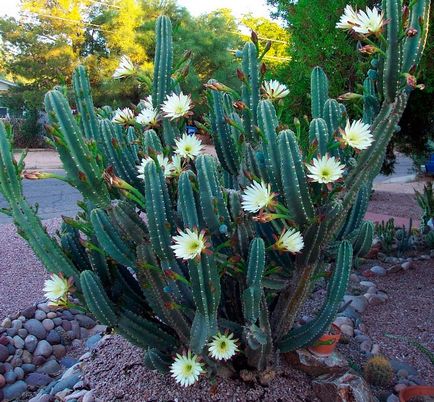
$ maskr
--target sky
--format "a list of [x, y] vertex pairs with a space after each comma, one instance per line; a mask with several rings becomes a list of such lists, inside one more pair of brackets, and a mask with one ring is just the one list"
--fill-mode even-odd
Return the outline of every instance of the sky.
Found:
[[[179, 4], [187, 8], [191, 14], [195, 16], [212, 11], [219, 8], [227, 8], [231, 9], [236, 17], [240, 17], [242, 14], [251, 13], [255, 16], [260, 16], [269, 17], [269, 13], [266, 4], [266, 0], [178, 0]], [[2, 5], [0, 14], [13, 16], [17, 15], [18, 4], [19, 0], [0, 0]]]

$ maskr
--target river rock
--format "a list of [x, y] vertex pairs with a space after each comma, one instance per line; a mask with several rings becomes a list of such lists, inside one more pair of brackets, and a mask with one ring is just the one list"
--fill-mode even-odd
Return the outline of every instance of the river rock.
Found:
[[3, 396], [6, 401], [17, 399], [21, 396], [22, 393], [26, 391], [27, 387], [27, 386], [26, 382], [20, 380], [12, 384], [7, 385], [2, 389], [4, 396]]
[[15, 366], [14, 371], [16, 375], [18, 380], [19, 379], [20, 380], [24, 378], [25, 373], [23, 369], [21, 368], [23, 367], [16, 367]]
[[46, 335], [46, 331], [41, 322], [36, 319], [31, 319], [24, 323], [24, 325], [25, 329], [32, 335], [39, 339], [44, 339]]
[[361, 377], [350, 371], [343, 374], [341, 373], [335, 373], [325, 374], [313, 380], [312, 386], [317, 397], [323, 402], [374, 402], [375, 400], [366, 381]]
[[25, 344], [24, 340], [19, 336], [17, 335], [13, 337], [13, 342], [14, 346], [18, 349], [23, 349]]
[[45, 340], [40, 340], [34, 352], [34, 356], [40, 356], [49, 357], [52, 353], [52, 346]]
[[36, 310], [36, 306], [32, 306], [28, 307], [21, 312], [21, 316], [22, 314], [26, 319], [30, 319], [33, 318]]
[[50, 319], [47, 318], [42, 321], [42, 324], [46, 331], [48, 331], [52, 330], [55, 326], [54, 322]]
[[28, 331], [24, 328], [22, 328], [17, 331], [18, 336], [19, 336], [23, 339], [25, 339], [28, 334]]
[[34, 364], [28, 363], [23, 363], [21, 367], [24, 371], [26, 373], [33, 373], [31, 372], [35, 371], [36, 367]]
[[11, 384], [15, 382], [17, 378], [17, 377], [14, 371], [9, 371], [4, 374], [4, 377], [6, 381], [6, 383]]
[[4, 328], [11, 328], [12, 326], [12, 320], [8, 317], [7, 317], [1, 322], [0, 326]]
[[46, 374], [40, 373], [30, 373], [26, 379], [26, 381], [29, 386], [35, 386], [39, 387], [47, 385], [51, 382], [51, 377]]
[[24, 343], [25, 341], [25, 348], [31, 353], [33, 353], [38, 343], [38, 339], [33, 335], [29, 335], [25, 338]]
[[60, 344], [57, 344], [52, 346], [53, 351], [53, 355], [59, 360], [63, 358], [66, 354], [66, 350], [65, 346]]
[[91, 318], [86, 315], [82, 314], [77, 314], [75, 317], [75, 319], [79, 324], [82, 327], [88, 329], [93, 328], [96, 324], [96, 322]]
[[59, 344], [61, 341], [61, 337], [59, 333], [55, 330], [50, 330], [48, 334], [47, 335], [46, 340], [52, 345]]
[[378, 276], [385, 276], [387, 272], [386, 269], [381, 266], [377, 265], [372, 267], [371, 266], [370, 271], [373, 273]]
[[5, 362], [9, 356], [9, 349], [5, 346], [1, 344], [0, 345], [0, 362]]
[[55, 360], [49, 360], [46, 362], [40, 367], [36, 370], [38, 372], [36, 373], [50, 374], [50, 375], [58, 373], [61, 369], [61, 367], [59, 363]]
[[335, 350], [330, 356], [322, 357], [314, 355], [306, 349], [300, 349], [293, 352], [285, 353], [284, 355], [290, 365], [315, 377], [326, 373], [345, 372], [348, 368], [348, 361], [342, 354]]
[[368, 305], [368, 300], [363, 295], [361, 296], [345, 295], [343, 299], [344, 303], [351, 302], [350, 306], [352, 306], [357, 312], [362, 313], [363, 313]]

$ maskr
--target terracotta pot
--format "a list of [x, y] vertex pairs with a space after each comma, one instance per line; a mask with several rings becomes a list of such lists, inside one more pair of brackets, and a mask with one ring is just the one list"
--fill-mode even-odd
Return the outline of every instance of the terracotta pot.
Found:
[[400, 402], [406, 402], [410, 400], [411, 398], [419, 396], [434, 396], [434, 387], [430, 386], [410, 386], [400, 391], [399, 396]]
[[314, 345], [307, 348], [312, 353], [319, 356], [328, 356], [332, 354], [336, 347], [338, 343], [341, 336], [341, 331], [339, 327], [333, 324], [332, 325], [332, 333], [328, 333], [323, 335], [316, 341]]

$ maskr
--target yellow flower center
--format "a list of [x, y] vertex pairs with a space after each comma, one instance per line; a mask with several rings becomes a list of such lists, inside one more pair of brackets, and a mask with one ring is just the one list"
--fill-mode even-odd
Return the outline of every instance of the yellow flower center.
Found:
[[191, 152], [192, 150], [191, 146], [190, 145], [186, 145], [184, 148], [185, 152]]
[[323, 168], [323, 170], [321, 172], [321, 178], [326, 179], [328, 179], [331, 175], [331, 173], [329, 169], [325, 168]]

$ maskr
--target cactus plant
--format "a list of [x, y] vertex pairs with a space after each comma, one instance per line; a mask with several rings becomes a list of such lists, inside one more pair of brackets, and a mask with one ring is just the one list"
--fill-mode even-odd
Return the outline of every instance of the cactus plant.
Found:
[[364, 375], [367, 381], [372, 385], [385, 386], [389, 385], [392, 380], [394, 373], [393, 369], [388, 359], [381, 355], [375, 355], [369, 359], [366, 363], [364, 367]]
[[[372, 223], [362, 223], [372, 179], [378, 173], [386, 147], [397, 126], [413, 86], [401, 75], [409, 72], [408, 60], [418, 60], [423, 49], [426, 29], [418, 37], [401, 35], [404, 29], [398, 12], [400, 0], [384, 0], [388, 22], [386, 40], [379, 40], [374, 64], [381, 74], [371, 68], [363, 89], [364, 123], [371, 133], [363, 145], [352, 142], [345, 105], [329, 98], [327, 77], [320, 67], [312, 72], [312, 122], [305, 127], [298, 121], [295, 132], [279, 124], [278, 118], [284, 111], [279, 99], [289, 92], [281, 85], [279, 96], [274, 96], [275, 83], [268, 85], [262, 96], [260, 90], [264, 72], [259, 45], [255, 40], [244, 47], [239, 75], [242, 82], [239, 92], [211, 79], [206, 85], [210, 112], [201, 127], [209, 130], [214, 140], [218, 158], [202, 153], [202, 146], [196, 138], [182, 135], [192, 104], [180, 89], [180, 73], [173, 71], [171, 25], [167, 17], [159, 17], [156, 26], [157, 45], [152, 96], [142, 102], [158, 119], [134, 121], [134, 111], [118, 112], [115, 119], [109, 106], [94, 111], [86, 70], [79, 66], [72, 81], [80, 119], [74, 117], [65, 97], [55, 89], [46, 95], [45, 102], [50, 122], [52, 142], [58, 151], [66, 172], [65, 180], [81, 192], [80, 211], [75, 218], [64, 218], [60, 244], [50, 238], [22, 193], [23, 162], [13, 162], [7, 131], [0, 123], [0, 190], [11, 207], [3, 211], [11, 215], [23, 236], [50, 272], [61, 272], [75, 280], [77, 292], [100, 321], [145, 350], [145, 363], [151, 368], [166, 371], [175, 353], [189, 349], [184, 357], [178, 354], [172, 372], [185, 362], [194, 362], [197, 367], [196, 377], [203, 370], [195, 358], [200, 354], [211, 367], [216, 367], [208, 355], [209, 342], [214, 342], [213, 356], [219, 356], [215, 342], [232, 342], [230, 353], [242, 348], [245, 365], [265, 370], [272, 364], [277, 354], [313, 344], [333, 320], [346, 288], [354, 255], [359, 257], [369, 248], [373, 230]], [[312, 287], [318, 268], [327, 259], [336, 266], [328, 281], [327, 298], [317, 317], [305, 325], [294, 327], [297, 316]], [[427, 12], [430, 2], [419, 0], [412, 3], [411, 21], [419, 22]], [[310, 143], [306, 148], [299, 145], [303, 129]], [[50, 175], [26, 173], [28, 178], [44, 178]], [[399, 63], [401, 51], [405, 64]], [[186, 385], [192, 378], [182, 378]]]

